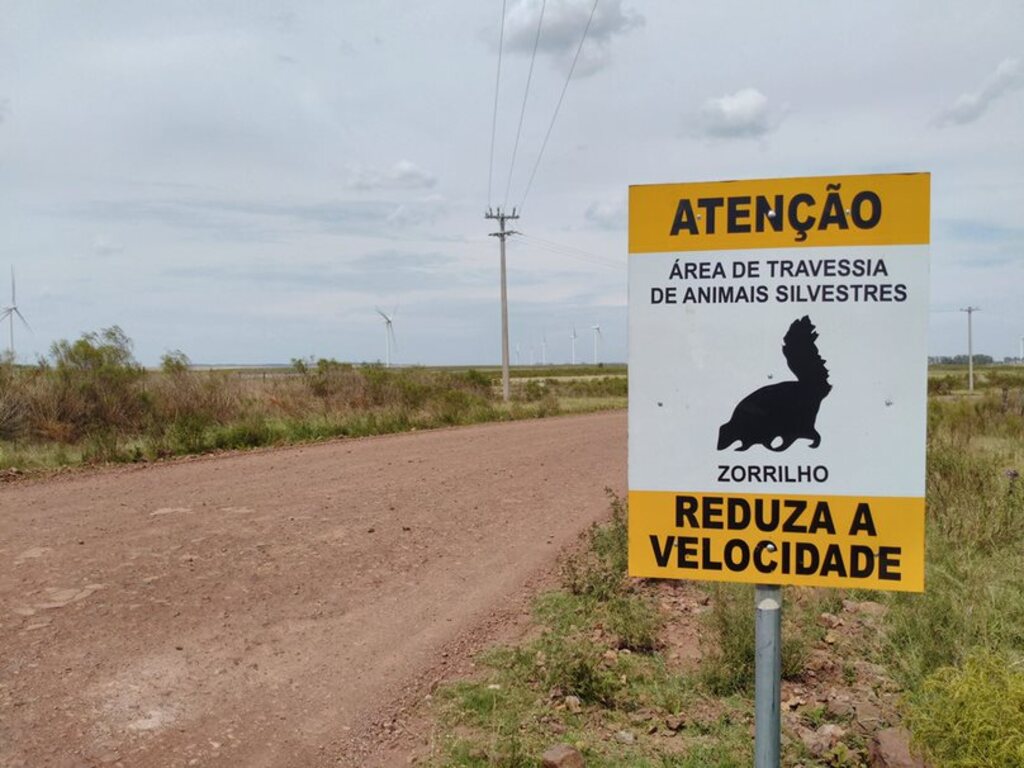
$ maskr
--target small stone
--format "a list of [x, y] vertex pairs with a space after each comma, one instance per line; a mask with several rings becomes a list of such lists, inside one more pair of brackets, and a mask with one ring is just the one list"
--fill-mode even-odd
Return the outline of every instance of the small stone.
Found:
[[854, 708], [852, 703], [848, 697], [841, 695], [836, 695], [827, 699], [826, 706], [826, 710], [830, 716], [837, 718], [842, 718], [854, 715]]
[[814, 731], [806, 731], [801, 734], [801, 739], [813, 757], [822, 757], [836, 746], [845, 735], [845, 730], [836, 724], [826, 723]]
[[664, 721], [666, 728], [674, 732], [681, 730], [685, 725], [685, 718], [681, 715], [667, 716]]
[[874, 601], [862, 601], [860, 604], [858, 609], [860, 613], [870, 616], [882, 616], [887, 610], [885, 606]]
[[826, 644], [834, 645], [838, 640], [838, 635], [834, 631], [830, 630], [825, 634], [824, 640]]
[[625, 730], [617, 731], [614, 736], [615, 740], [622, 744], [631, 745], [635, 743], [636, 739], [635, 735], [631, 731]]
[[581, 700], [576, 696], [570, 695], [565, 697], [564, 702], [567, 710], [572, 713], [579, 713], [582, 708]]
[[585, 763], [580, 752], [573, 747], [567, 744], [558, 744], [551, 747], [542, 754], [542, 764], [543, 768], [585, 768]]
[[784, 707], [790, 710], [794, 710], [801, 706], [805, 705], [807, 702], [802, 696], [794, 695], [784, 702]]
[[821, 613], [818, 619], [818, 623], [822, 626], [833, 629], [836, 628], [842, 624], [842, 620], [834, 614], [825, 612], [827, 613]]
[[867, 701], [859, 701], [854, 704], [855, 719], [855, 723], [859, 730], [866, 734], [871, 733], [876, 731], [882, 722], [882, 715], [880, 710], [874, 703]]
[[872, 742], [869, 751], [872, 768], [924, 768], [924, 762], [919, 758], [914, 757], [910, 751], [910, 737], [909, 732], [902, 728], [890, 728], [878, 732]]

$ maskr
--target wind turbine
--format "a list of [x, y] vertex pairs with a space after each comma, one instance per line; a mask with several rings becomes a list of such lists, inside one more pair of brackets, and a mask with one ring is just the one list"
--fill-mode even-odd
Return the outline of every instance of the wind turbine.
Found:
[[571, 328], [571, 364], [574, 365], [576, 364], [576, 339], [578, 338], [575, 326], [573, 325]]
[[377, 313], [382, 317], [385, 325], [385, 338], [386, 344], [385, 367], [390, 367], [390, 357], [392, 343], [397, 347], [397, 343], [393, 329], [393, 320], [397, 313], [397, 305], [390, 316], [384, 312], [378, 306], [376, 309]]
[[594, 364], [598, 365], [598, 342], [599, 338], [602, 338], [599, 322], [597, 322], [591, 327], [594, 333], [593, 337], [594, 355]]
[[521, 363], [521, 351], [519, 342], [517, 342], [515, 346], [515, 356], [516, 364], [518, 367]]
[[15, 359], [14, 336], [14, 319], [15, 315], [20, 319], [27, 329], [31, 330], [31, 328], [18, 308], [16, 300], [15, 279], [14, 270], [12, 265], [11, 270], [11, 304], [0, 311], [0, 322], [7, 318], [10, 321], [9, 352], [12, 365]]
[[[546, 354], [547, 350], [546, 341], [546, 334], [542, 334], [541, 353], [541, 362], [543, 366], [547, 364]], [[1022, 344], [1024, 344], [1024, 337], [1022, 337]], [[1022, 358], [1024, 358], [1024, 354], [1022, 354]]]

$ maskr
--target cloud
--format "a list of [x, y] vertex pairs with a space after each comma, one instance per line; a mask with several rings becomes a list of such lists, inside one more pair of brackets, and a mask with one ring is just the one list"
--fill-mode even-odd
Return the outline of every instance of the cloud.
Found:
[[934, 121], [940, 126], [952, 123], [961, 125], [973, 122], [982, 116], [993, 103], [1007, 94], [1024, 86], [1024, 67], [1019, 59], [1007, 58], [985, 79], [977, 91], [964, 93], [958, 97], [952, 106], [942, 112]]
[[697, 117], [700, 134], [718, 138], [754, 138], [764, 136], [776, 127], [778, 120], [774, 117], [767, 98], [757, 89], [749, 87], [720, 97], [707, 99], [702, 106]]
[[397, 232], [435, 221], [447, 209], [444, 201], [434, 195], [423, 199], [399, 203], [385, 200], [363, 201], [277, 202], [199, 198], [187, 199], [93, 201], [54, 211], [55, 215], [67, 215], [120, 222], [148, 221], [172, 229], [190, 233], [199, 239], [211, 241], [258, 242], [278, 241], [291, 236], [296, 224], [306, 228], [333, 233], [388, 238], [396, 236]]
[[627, 222], [626, 210], [624, 201], [619, 200], [614, 202], [596, 201], [590, 204], [585, 211], [584, 216], [587, 222], [597, 229], [608, 230], [621, 230], [625, 229]]
[[[548, 0], [545, 7], [541, 36], [537, 44], [539, 52], [548, 56], [560, 67], [567, 67], [575, 53], [593, 7], [591, 0]], [[622, 7], [622, 0], [608, 0], [597, 5], [575, 73], [577, 75], [588, 75], [600, 70], [609, 62], [611, 42], [615, 36], [624, 34], [644, 23], [644, 17], [638, 13]], [[541, 0], [516, 0], [506, 16], [505, 41], [508, 50], [518, 53], [532, 54], [537, 33], [537, 27], [542, 5]]]
[[124, 246], [119, 243], [113, 241], [104, 235], [98, 235], [93, 239], [92, 250], [94, 255], [98, 257], [106, 257], [120, 255], [124, 250]]
[[353, 189], [361, 190], [426, 189], [433, 188], [437, 182], [437, 177], [408, 160], [401, 160], [389, 169], [370, 169], [359, 167], [355, 167], [350, 170], [348, 186]]

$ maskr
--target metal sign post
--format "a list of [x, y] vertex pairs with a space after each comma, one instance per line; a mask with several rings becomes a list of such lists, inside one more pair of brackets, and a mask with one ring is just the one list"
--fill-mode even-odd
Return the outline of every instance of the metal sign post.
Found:
[[781, 680], [781, 617], [782, 587], [771, 585], [757, 585], [755, 592], [755, 610], [755, 768], [780, 768], [781, 729], [780, 708]]

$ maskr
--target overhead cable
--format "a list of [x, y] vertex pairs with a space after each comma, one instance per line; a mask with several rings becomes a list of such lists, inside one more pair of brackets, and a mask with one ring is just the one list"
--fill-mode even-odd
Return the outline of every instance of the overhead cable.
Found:
[[577, 261], [618, 271], [622, 270], [625, 265], [582, 250], [560, 245], [519, 233], [519, 240], [526, 246]]
[[575, 53], [564, 84], [539, 152], [528, 181], [518, 209], [521, 211], [531, 187], [545, 150], [567, 90], [569, 84], [571, 80], [594, 17], [599, 0], [594, 0], [593, 5], [581, 38]]
[[491, 205], [493, 180], [494, 156], [496, 133], [496, 126], [498, 109], [502, 59], [504, 30], [507, 0], [502, 0], [502, 4], [498, 51], [497, 68], [495, 83], [494, 103], [493, 110], [488, 182], [488, 209]]
[[523, 125], [526, 107], [542, 28], [546, 5], [546, 0], [542, 0], [541, 10], [539, 15], [536, 34], [525, 87], [523, 101], [510, 165], [503, 206], [507, 207], [509, 193], [511, 186], [518, 148]]

